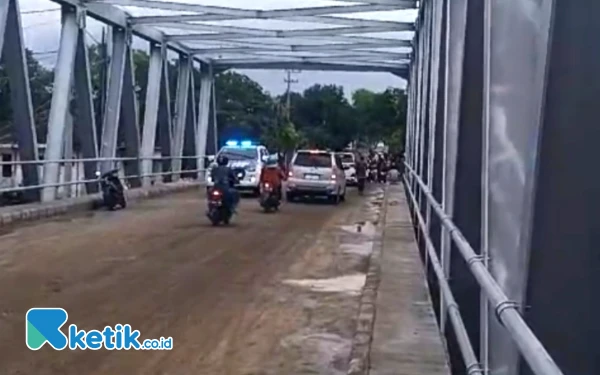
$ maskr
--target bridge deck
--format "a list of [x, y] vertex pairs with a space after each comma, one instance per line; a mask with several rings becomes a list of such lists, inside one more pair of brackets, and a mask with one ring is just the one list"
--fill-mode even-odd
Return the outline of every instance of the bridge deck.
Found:
[[390, 186], [388, 193], [388, 201], [381, 262], [381, 279], [377, 297], [377, 312], [370, 358], [371, 366], [370, 375], [450, 375], [446, 353], [434, 314], [425, 281], [424, 271], [415, 242], [408, 206], [402, 186]]
[[[377, 188], [361, 199], [351, 192], [346, 203], [337, 207], [319, 204], [288, 204], [276, 215], [261, 214], [255, 199], [243, 200], [239, 217], [231, 228], [212, 228], [203, 216], [204, 201], [198, 190], [147, 201], [118, 212], [82, 212], [50, 220], [3, 228], [0, 232], [0, 330], [4, 339], [0, 343], [0, 373], [79, 374], [157, 374], [248, 375], [343, 374], [347, 372], [360, 295], [373, 242], [379, 234], [369, 222], [375, 222], [383, 192]], [[432, 367], [415, 367], [414, 362], [442, 363], [441, 343], [435, 341], [433, 317], [419, 320], [414, 314], [429, 309], [416, 252], [406, 252], [410, 262], [395, 259], [397, 233], [411, 243], [405, 229], [396, 229], [399, 205], [388, 207], [388, 222], [383, 251], [384, 264], [373, 351], [373, 374], [441, 374], [445, 372], [423, 372]], [[173, 350], [153, 352], [65, 351], [57, 352], [46, 346], [33, 354], [22, 344], [25, 311], [37, 307], [64, 307], [70, 315], [67, 324], [75, 323], [81, 329], [101, 329], [105, 326], [128, 323], [140, 330], [142, 338], [174, 337]], [[380, 349], [389, 337], [381, 335], [382, 329], [401, 333], [405, 345], [390, 344], [385, 352]], [[359, 233], [355, 229], [359, 221], [368, 226]]]

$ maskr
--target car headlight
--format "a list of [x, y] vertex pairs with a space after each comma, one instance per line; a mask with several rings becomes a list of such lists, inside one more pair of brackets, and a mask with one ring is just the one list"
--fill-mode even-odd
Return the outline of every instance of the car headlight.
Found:
[[254, 172], [256, 171], [256, 167], [248, 167], [245, 169], [249, 172]]

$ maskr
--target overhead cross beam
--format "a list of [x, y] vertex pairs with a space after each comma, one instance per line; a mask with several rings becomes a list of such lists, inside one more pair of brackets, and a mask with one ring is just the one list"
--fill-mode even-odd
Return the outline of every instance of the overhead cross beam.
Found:
[[[387, 69], [402, 66], [401, 62], [410, 58], [410, 54], [404, 52], [380, 50], [384, 48], [412, 48], [412, 42], [405, 39], [377, 38], [367, 34], [414, 31], [414, 23], [357, 18], [361, 13], [390, 11], [417, 8], [417, 0], [338, 0], [350, 4], [330, 6], [264, 10], [240, 9], [230, 7], [190, 4], [173, 1], [141, 0], [55, 0], [59, 3], [80, 6], [92, 16], [115, 26], [130, 30], [135, 34], [151, 41], [158, 42], [187, 55], [194, 56], [202, 61], [218, 64], [236, 60], [233, 55], [245, 54], [255, 59], [277, 59], [282, 62], [293, 62], [312, 63], [311, 67], [352, 66], [352, 71], [366, 64]], [[253, 19], [325, 24], [323, 27], [291, 29], [272, 30], [258, 27], [243, 27], [232, 24], [207, 24], [202, 22], [236, 21]], [[115, 5], [184, 13], [179, 15], [132, 16]], [[262, 40], [272, 38], [282, 43], [262, 43]], [[318, 40], [320, 44], [310, 44]]]
[[340, 52], [348, 53], [348, 51], [358, 54], [375, 56], [380, 55], [396, 56], [398, 58], [409, 58], [410, 54], [396, 52], [365, 50], [371, 48], [399, 47], [393, 45], [384, 43], [380, 44], [360, 43], [353, 44], [349, 43], [313, 45], [291, 45], [261, 44], [257, 43], [253, 45], [249, 43], [249, 46], [241, 46], [214, 48], [194, 49], [189, 52], [200, 55], [219, 53], [235, 53], [258, 52], [271, 52], [275, 51], [292, 52], [320, 52], [335, 53]]
[[396, 65], [392, 67], [367, 64], [352, 64], [330, 63], [306, 62], [282, 61], [250, 62], [252, 61], [228, 61], [224, 63], [217, 63], [213, 66], [217, 69], [224, 69], [267, 70], [273, 70], [288, 69], [310, 71], [329, 71], [352, 72], [387, 72], [403, 76], [408, 69], [401, 65]]
[[[370, 2], [366, 4], [350, 6], [335, 6], [269, 10], [255, 10], [203, 5], [168, 1], [169, 2], [150, 0], [91, 0], [90, 2], [99, 2], [107, 4], [138, 7], [142, 8], [184, 12], [194, 12], [220, 15], [230, 17], [236, 17], [260, 19], [271, 19], [292, 16], [312, 16], [316, 15], [367, 12], [371, 12], [383, 10], [412, 9], [416, 7], [416, 1], [395, 0], [379, 3], [374, 3]], [[350, 8], [358, 9], [351, 12]]]

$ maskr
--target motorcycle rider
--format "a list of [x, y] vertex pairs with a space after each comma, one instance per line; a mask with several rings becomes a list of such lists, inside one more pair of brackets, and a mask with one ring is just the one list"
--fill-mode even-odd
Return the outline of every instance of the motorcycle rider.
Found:
[[282, 200], [282, 181], [286, 178], [285, 174], [277, 160], [271, 158], [267, 158], [263, 167], [261, 171], [260, 178], [260, 182], [261, 190], [264, 183], [270, 183], [273, 187], [273, 191], [275, 191], [277, 195], [278, 199]]
[[226, 156], [222, 155], [217, 158], [217, 166], [211, 170], [211, 177], [214, 182], [214, 187], [224, 192], [224, 202], [234, 213], [239, 201], [239, 195], [234, 185], [237, 183], [237, 177], [232, 169], [228, 166], [229, 160]]
[[359, 185], [362, 184], [364, 185], [365, 181], [367, 177], [367, 164], [362, 155], [360, 155], [358, 160], [355, 166], [356, 176]]

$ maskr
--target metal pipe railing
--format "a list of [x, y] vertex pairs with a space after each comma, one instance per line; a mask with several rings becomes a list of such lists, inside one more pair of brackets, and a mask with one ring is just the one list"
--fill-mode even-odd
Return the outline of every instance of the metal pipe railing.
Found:
[[27, 165], [34, 164], [36, 165], [54, 163], [85, 163], [92, 162], [115, 161], [132, 161], [153, 160], [166, 161], [173, 160], [194, 159], [198, 159], [198, 156], [181, 156], [177, 157], [165, 156], [153, 156], [151, 157], [122, 157], [100, 158], [90, 158], [70, 159], [48, 160], [33, 160], [1, 161], [0, 166], [11, 165]]
[[[34, 160], [20, 161], [0, 162], [0, 167], [6, 165], [16, 166], [33, 164], [64, 163], [80, 163], [82, 164], [94, 162], [96, 163], [106, 161], [128, 161], [151, 160], [168, 161], [176, 159], [192, 159], [196, 160], [201, 157], [193, 156], [165, 157], [155, 156], [153, 157], [123, 157], [101, 158], [73, 159], [49, 160]], [[4, 193], [25, 191], [38, 189], [51, 188], [56, 188], [66, 186], [80, 185], [98, 182], [101, 180], [99, 179], [88, 179], [72, 181], [66, 181], [50, 184], [43, 184], [23, 186], [15, 186], [4, 188], [0, 188], [0, 194]], [[197, 173], [205, 171], [205, 168], [197, 168], [199, 169], [161, 172], [139, 175], [125, 175], [122, 177], [126, 179], [139, 178], [172, 175], [190, 173]]]
[[[451, 238], [465, 260], [471, 272], [493, 307], [497, 318], [509, 334], [533, 372], [538, 375], [564, 375], [560, 369], [526, 323], [521, 315], [517, 304], [509, 299], [484, 265], [482, 257], [477, 254], [434, 197], [420, 177], [415, 172], [410, 165], [405, 163], [406, 170], [411, 174], [432, 207], [440, 219], [442, 224], [448, 231]], [[410, 190], [409, 185], [406, 190]], [[417, 205], [415, 211], [419, 209]]]
[[[449, 284], [444, 275], [444, 271], [436, 253], [435, 248], [427, 231], [425, 222], [420, 212], [418, 203], [415, 196], [410, 189], [407, 189], [418, 220], [419, 228], [423, 234], [430, 263], [436, 275], [449, 317], [455, 333], [456, 338], [468, 375], [484, 375], [483, 371], [472, 346], [465, 326], [459, 311], [459, 306], [455, 300]], [[408, 184], [408, 179], [404, 177], [405, 184]]]

